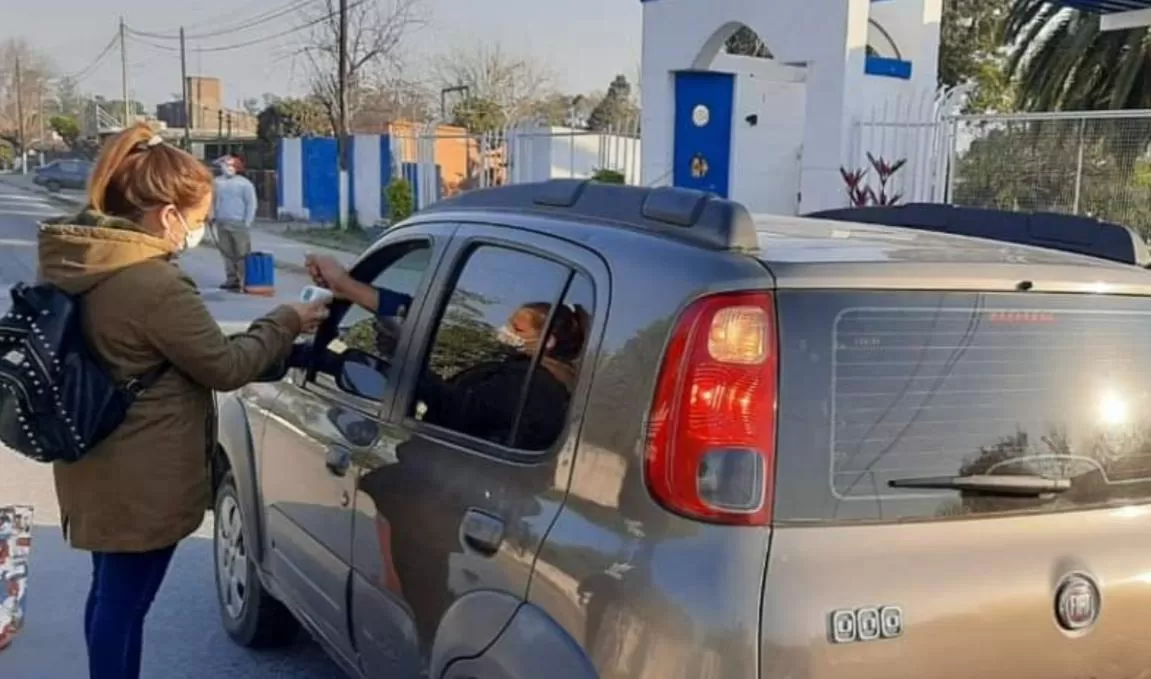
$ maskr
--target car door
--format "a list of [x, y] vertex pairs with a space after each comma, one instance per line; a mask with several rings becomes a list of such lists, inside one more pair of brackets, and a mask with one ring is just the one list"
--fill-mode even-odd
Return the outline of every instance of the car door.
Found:
[[[352, 558], [353, 500], [356, 484], [354, 457], [372, 453], [381, 442], [380, 415], [393, 395], [385, 376], [371, 383], [361, 383], [358, 390], [350, 390], [333, 375], [311, 369], [295, 368], [280, 384], [278, 397], [268, 409], [261, 449], [261, 485], [269, 544], [269, 569], [293, 606], [329, 643], [354, 663], [355, 653], [348, 629], [347, 588]], [[412, 297], [411, 309], [386, 318], [344, 303], [334, 304], [331, 317], [315, 338], [314, 354], [340, 355], [354, 350], [390, 363], [407, 314], [418, 313], [420, 299], [450, 234], [430, 227], [418, 233], [406, 231], [367, 254], [351, 273], [357, 280]]]
[[[438, 640], [481, 648], [493, 639], [526, 593], [535, 554], [563, 503], [588, 383], [579, 366], [592, 363], [607, 306], [607, 269], [594, 253], [560, 239], [491, 226], [462, 225], [433, 285], [434, 300], [423, 306], [403, 367], [385, 438], [391, 441], [362, 457], [356, 505], [353, 574], [353, 623], [365, 674], [370, 677], [415, 676], [424, 670], [441, 622], [451, 607], [477, 601], [484, 624], [460, 626], [468, 639]], [[553, 346], [552, 352], [511, 351], [501, 342], [504, 326], [519, 322], [525, 308], [534, 313], [539, 346]], [[490, 376], [495, 389], [482, 387]], [[450, 409], [435, 412], [445, 402]], [[554, 353], [562, 343], [563, 356]]]
[[75, 188], [81, 185], [79, 162], [72, 160], [66, 160], [61, 162], [57, 169], [60, 182], [66, 188]]

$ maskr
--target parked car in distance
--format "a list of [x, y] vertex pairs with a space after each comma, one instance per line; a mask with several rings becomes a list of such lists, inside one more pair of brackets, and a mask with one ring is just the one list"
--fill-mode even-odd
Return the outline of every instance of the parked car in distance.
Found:
[[84, 189], [93, 166], [90, 161], [75, 159], [56, 160], [35, 169], [33, 180], [35, 184], [43, 186], [53, 192], [63, 189]]
[[[354, 278], [411, 299], [386, 319], [339, 301], [311, 343], [311, 366], [220, 396], [214, 461], [216, 582], [223, 627], [236, 642], [251, 646], [289, 643], [302, 624], [350, 676], [377, 679], [979, 679], [1136, 677], [1151, 666], [1141, 611], [1151, 609], [1151, 353], [1151, 277], [1126, 231], [1103, 244], [1123, 262], [1016, 243], [852, 221], [751, 215], [741, 205], [696, 192], [561, 180], [469, 192], [435, 204], [388, 230], [351, 269]], [[1066, 233], [1066, 241], [1088, 249], [1093, 237]]]

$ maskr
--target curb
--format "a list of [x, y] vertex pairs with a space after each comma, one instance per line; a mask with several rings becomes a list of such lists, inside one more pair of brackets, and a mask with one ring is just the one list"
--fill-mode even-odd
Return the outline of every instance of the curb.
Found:
[[[83, 202], [59, 194], [9, 181], [0, 178], [0, 183], [9, 186], [27, 193], [45, 197], [59, 204], [74, 207], [81, 207]], [[275, 268], [291, 273], [307, 275], [308, 271], [304, 265], [287, 262], [274, 257]], [[202, 242], [203, 245], [219, 251], [217, 244], [209, 237]]]

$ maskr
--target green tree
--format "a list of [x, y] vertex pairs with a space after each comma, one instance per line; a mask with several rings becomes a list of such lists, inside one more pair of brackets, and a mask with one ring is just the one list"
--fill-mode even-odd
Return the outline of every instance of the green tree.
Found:
[[458, 103], [453, 111], [453, 124], [462, 127], [474, 133], [485, 133], [499, 129], [507, 125], [508, 121], [505, 109], [494, 100], [483, 98], [472, 97]]
[[1140, 119], [1095, 121], [1064, 120], [986, 124], [986, 130], [957, 158], [951, 201], [959, 205], [1010, 210], [1062, 212], [1091, 216], [1135, 228], [1146, 236], [1151, 234], [1151, 165], [1128, 147], [1117, 148], [1114, 138], [1133, 139], [1144, 133], [1146, 125]]
[[6, 168], [10, 166], [15, 157], [15, 145], [0, 137], [0, 168]]
[[940, 30], [940, 44], [938, 66], [938, 84], [944, 87], [966, 86], [970, 88], [966, 104], [966, 112], [980, 112], [992, 110], [1001, 112], [1013, 109], [1014, 105], [1011, 83], [1005, 72], [1006, 59], [1002, 39], [1007, 10], [1002, 0], [943, 0]]
[[305, 98], [301, 99], [285, 98], [276, 101], [267, 106], [257, 117], [257, 137], [274, 146], [281, 138], [290, 137], [317, 136], [331, 135], [332, 130], [326, 111], [319, 102]]
[[52, 130], [71, 148], [75, 146], [81, 134], [80, 125], [74, 117], [66, 115], [58, 115], [50, 118], [49, 123]]
[[733, 55], [748, 56], [760, 58], [773, 58], [772, 54], [763, 40], [748, 26], [741, 26], [725, 43], [726, 52]]
[[606, 94], [591, 112], [587, 121], [588, 128], [597, 131], [607, 130], [626, 123], [634, 118], [637, 110], [632, 98], [632, 87], [626, 76], [621, 74], [616, 76], [611, 83]]
[[80, 94], [77, 81], [67, 76], [59, 80], [56, 86], [56, 101], [57, 109], [60, 115], [78, 117], [83, 113], [85, 106], [84, 97]]
[[498, 340], [493, 326], [485, 320], [483, 306], [490, 305], [493, 301], [477, 293], [457, 288], [454, 292], [436, 335], [429, 361], [429, 368], [443, 380], [447, 380], [466, 368], [506, 355], [507, 350]]
[[1028, 110], [1067, 110], [1138, 109], [1151, 107], [1151, 44], [1147, 28], [1105, 32], [1099, 30], [1099, 16], [1040, 0], [1012, 0], [1004, 29], [1005, 44], [1025, 46], [1012, 52], [1007, 61], [1007, 72], [1018, 81], [1018, 99], [1021, 107]]

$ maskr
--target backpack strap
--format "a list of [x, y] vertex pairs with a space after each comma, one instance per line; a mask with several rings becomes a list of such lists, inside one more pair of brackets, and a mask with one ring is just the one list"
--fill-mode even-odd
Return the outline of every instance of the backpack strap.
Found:
[[165, 362], [141, 375], [131, 378], [123, 387], [131, 396], [137, 397], [153, 385], [168, 371], [171, 366], [170, 362]]

